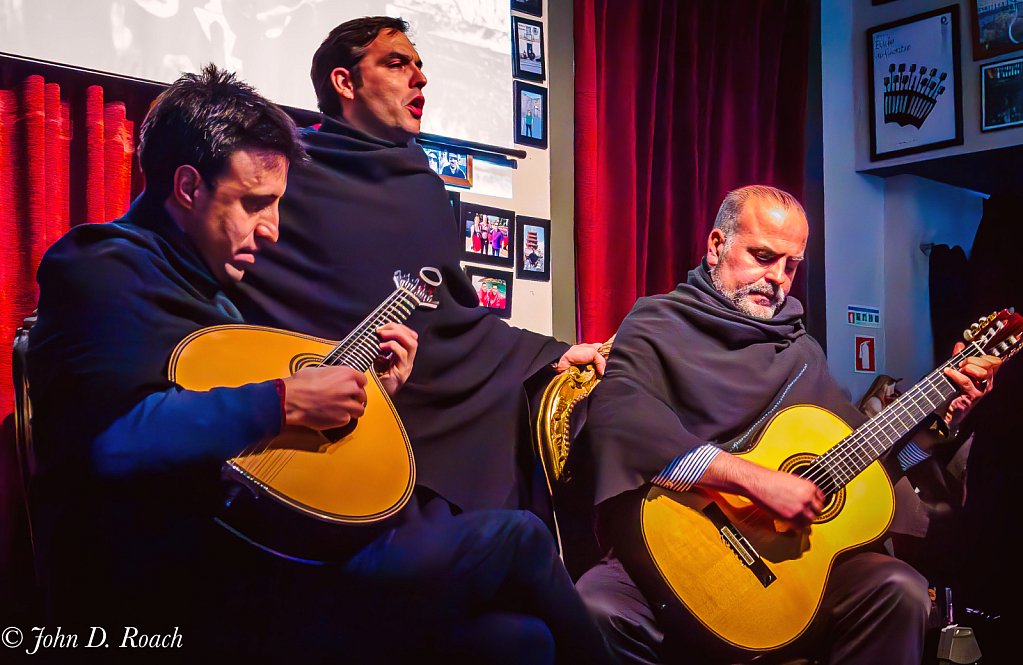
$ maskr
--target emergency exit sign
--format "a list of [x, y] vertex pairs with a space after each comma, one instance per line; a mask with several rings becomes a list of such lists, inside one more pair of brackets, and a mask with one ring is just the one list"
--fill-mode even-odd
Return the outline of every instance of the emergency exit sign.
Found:
[[855, 326], [877, 328], [881, 327], [880, 309], [858, 306], [849, 305], [848, 308], [848, 323]]

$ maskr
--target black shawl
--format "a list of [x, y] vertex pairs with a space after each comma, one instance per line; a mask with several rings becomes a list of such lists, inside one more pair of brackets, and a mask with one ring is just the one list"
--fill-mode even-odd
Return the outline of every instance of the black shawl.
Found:
[[241, 294], [232, 297], [248, 321], [338, 340], [359, 323], [394, 289], [392, 277], [396, 269], [415, 275], [424, 265], [442, 269], [445, 284], [439, 289], [440, 309], [414, 313], [407, 324], [419, 333], [419, 348], [410, 380], [393, 399], [415, 450], [418, 482], [466, 510], [522, 506], [524, 487], [516, 456], [520, 438], [529, 441], [522, 425], [523, 381], [562, 355], [567, 346], [548, 337], [512, 327], [480, 307], [470, 283], [459, 267], [460, 253], [456, 225], [443, 183], [429, 168], [425, 153], [417, 144], [397, 145], [373, 138], [344, 123], [326, 117], [319, 131], [303, 130], [303, 139], [313, 163], [291, 166], [287, 190], [280, 204], [280, 241], [262, 251], [240, 285]]
[[705, 263], [689, 273], [688, 281], [667, 294], [639, 299], [616, 336], [604, 379], [591, 394], [584, 435], [596, 465], [596, 503], [637, 488], [649, 481], [678, 456], [709, 442], [734, 453], [747, 447], [757, 426], [782, 408], [798, 404], [813, 404], [829, 409], [853, 427], [865, 421], [830, 376], [822, 349], [804, 330], [801, 304], [790, 296], [776, 316], [766, 322], [745, 315], [713, 288]]

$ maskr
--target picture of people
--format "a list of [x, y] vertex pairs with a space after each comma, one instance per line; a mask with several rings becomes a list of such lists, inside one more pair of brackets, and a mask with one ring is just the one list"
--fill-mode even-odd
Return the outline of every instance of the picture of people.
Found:
[[472, 183], [472, 156], [431, 146], [422, 146], [429, 163], [430, 169], [437, 173], [446, 183], [458, 186], [471, 187]]
[[467, 265], [465, 271], [478, 297], [480, 306], [486, 307], [495, 314], [503, 318], [510, 318], [511, 310], [512, 288], [512, 273]]
[[550, 279], [549, 253], [550, 221], [531, 217], [518, 216], [516, 222], [518, 243], [516, 251], [517, 257], [517, 267], [516, 276], [521, 279], [537, 281], [546, 281]]
[[546, 88], [515, 80], [516, 109], [515, 142], [542, 148], [547, 148], [546, 108], [547, 92]]
[[542, 23], [518, 17], [513, 17], [513, 38], [514, 42], [513, 55], [513, 76], [534, 81], [545, 81], [545, 61], [543, 49], [543, 28]]
[[514, 266], [514, 222], [515, 216], [513, 212], [466, 203], [462, 203], [461, 225], [464, 232], [464, 260], [499, 265], [510, 267]]

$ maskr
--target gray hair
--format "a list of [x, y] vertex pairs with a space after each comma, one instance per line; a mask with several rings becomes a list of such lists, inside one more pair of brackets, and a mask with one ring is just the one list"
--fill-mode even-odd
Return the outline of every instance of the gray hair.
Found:
[[786, 211], [797, 210], [805, 217], [805, 213], [801, 205], [792, 195], [779, 189], [764, 185], [749, 185], [729, 192], [720, 206], [713, 228], [720, 230], [725, 240], [725, 250], [726, 252], [738, 228], [738, 221], [747, 204], [752, 200], [758, 200], [779, 205]]

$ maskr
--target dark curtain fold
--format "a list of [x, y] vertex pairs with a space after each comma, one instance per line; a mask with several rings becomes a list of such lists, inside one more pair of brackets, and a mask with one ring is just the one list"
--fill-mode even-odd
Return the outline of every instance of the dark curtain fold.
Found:
[[[611, 336], [638, 297], [672, 290], [702, 258], [707, 237], [723, 196], [731, 189], [751, 183], [774, 185], [802, 199], [804, 170], [804, 137], [811, 13], [808, 0], [575, 0], [576, 251], [580, 340], [604, 340]], [[796, 286], [797, 298], [805, 289], [805, 281]]]

